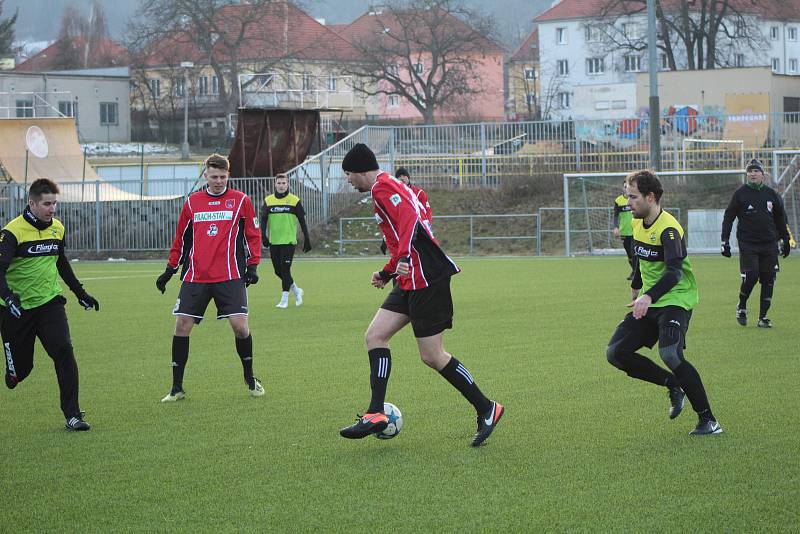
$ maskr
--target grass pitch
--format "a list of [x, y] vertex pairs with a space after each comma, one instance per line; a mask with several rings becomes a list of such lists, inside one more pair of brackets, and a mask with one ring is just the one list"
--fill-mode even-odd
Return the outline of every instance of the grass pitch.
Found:
[[267, 265], [261, 265], [261, 282], [249, 290], [256, 371], [268, 393], [257, 400], [248, 396], [228, 323], [209, 318], [193, 332], [185, 383], [188, 400], [166, 406], [158, 402], [170, 389], [171, 310], [180, 284], [174, 278], [163, 297], [153, 285], [163, 263], [75, 264], [77, 274], [101, 304], [100, 313], [82, 311], [69, 294], [69, 316], [81, 377], [81, 403], [93, 428], [89, 433], [64, 432], [52, 363], [38, 346], [33, 374], [14, 391], [0, 390], [1, 494], [5, 503], [3, 526], [10, 531], [152, 531], [401, 532], [670, 531], [799, 531], [800, 459], [798, 452], [798, 318], [800, 260], [784, 260], [770, 316], [776, 326], [770, 331], [754, 327], [759, 288], [751, 298], [751, 325], [742, 329], [733, 318], [739, 282], [736, 259], [692, 257], [702, 296], [689, 330], [687, 357], [699, 370], [725, 434], [697, 439], [687, 435], [697, 421], [689, 406], [677, 420], [669, 421], [667, 391], [629, 378], [605, 362], [605, 347], [629, 300], [625, 261], [619, 257], [580, 259], [463, 259], [463, 273], [454, 278], [455, 328], [445, 335], [445, 347], [466, 365], [486, 393], [506, 405], [508, 413], [485, 447], [467, 447], [476, 423], [470, 406], [440, 376], [420, 363], [410, 328], [393, 341], [393, 370], [387, 398], [402, 409], [406, 425], [397, 439], [348, 441], [337, 435], [369, 402], [368, 365], [362, 334], [385, 293], [369, 287], [369, 277], [382, 260], [298, 261], [293, 271], [307, 298], [303, 307], [276, 310], [280, 287]]

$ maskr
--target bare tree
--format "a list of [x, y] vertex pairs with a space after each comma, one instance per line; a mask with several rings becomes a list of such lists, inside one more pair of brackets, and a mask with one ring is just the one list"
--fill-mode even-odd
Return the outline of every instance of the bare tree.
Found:
[[[10, 54], [13, 50], [12, 44], [13, 44], [15, 34], [14, 30], [14, 26], [17, 20], [18, 15], [18, 11], [15, 11], [14, 15], [5, 19], [0, 19], [0, 54]], [[2, 14], [3, 8], [4, 0], [0, 0], [0, 15]]]
[[[193, 61], [198, 67], [207, 66], [213, 70], [218, 82], [218, 103], [225, 114], [237, 110], [239, 100], [239, 74], [275, 68], [290, 50], [290, 28], [267, 27], [263, 20], [268, 10], [283, 10], [283, 19], [288, 21], [288, 10], [293, 8], [285, 2], [274, 0], [251, 0], [244, 2], [229, 0], [142, 0], [135, 21], [129, 25], [127, 45], [134, 51], [133, 68], [143, 72], [155, 68], [168, 68], [183, 61]], [[269, 49], [269, 53], [255, 59], [253, 49]]]
[[55, 58], [50, 68], [61, 70], [69, 70], [90, 67], [103, 67], [115, 65], [115, 59], [112, 50], [107, 48], [110, 41], [106, 17], [101, 3], [97, 0], [93, 0], [88, 16], [84, 15], [74, 4], [66, 7], [62, 16]]
[[365, 34], [349, 38], [361, 57], [359, 62], [342, 62], [342, 70], [362, 82], [355, 86], [355, 90], [367, 96], [385, 95], [403, 98], [417, 109], [426, 123], [434, 123], [437, 110], [463, 108], [468, 99], [482, 91], [482, 85], [474, 72], [491, 52], [498, 49], [498, 45], [491, 40], [494, 30], [493, 20], [467, 9], [461, 0], [391, 0], [384, 8], [369, 19], [371, 26]]
[[553, 63], [548, 63], [540, 65], [540, 82], [546, 82], [544, 86], [540, 86], [540, 94], [537, 95], [536, 102], [536, 107], [538, 111], [538, 118], [544, 120], [551, 120], [553, 111], [560, 106], [560, 94], [565, 92], [565, 77], [559, 74], [557, 64]]
[[[656, 8], [658, 49], [666, 56], [668, 68], [673, 71], [683, 67], [683, 61], [687, 70], [701, 70], [733, 65], [735, 61], [732, 52], [747, 51], [762, 52], [766, 39], [759, 30], [756, 17], [757, 0], [678, 0], [674, 1], [656, 0]], [[598, 19], [587, 25], [587, 31], [596, 36], [595, 46], [598, 51], [621, 50], [640, 52], [647, 50], [646, 32], [642, 31], [632, 34], [623, 30], [623, 22], [631, 23], [631, 15], [640, 15], [646, 12], [647, 0], [605, 0]]]

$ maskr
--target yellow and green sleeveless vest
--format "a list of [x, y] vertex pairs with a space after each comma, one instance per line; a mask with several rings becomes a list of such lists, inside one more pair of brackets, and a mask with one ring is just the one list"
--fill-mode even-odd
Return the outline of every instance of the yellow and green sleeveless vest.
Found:
[[620, 194], [615, 200], [615, 204], [618, 208], [619, 211], [618, 218], [620, 237], [633, 236], [632, 221], [632, 214], [630, 208], [627, 203], [627, 198]]
[[278, 198], [275, 194], [270, 195], [264, 199], [268, 213], [268, 235], [270, 244], [277, 245], [291, 244], [296, 246], [297, 242], [297, 235], [298, 219], [296, 215], [297, 204], [301, 201], [296, 195], [289, 193], [282, 198]]

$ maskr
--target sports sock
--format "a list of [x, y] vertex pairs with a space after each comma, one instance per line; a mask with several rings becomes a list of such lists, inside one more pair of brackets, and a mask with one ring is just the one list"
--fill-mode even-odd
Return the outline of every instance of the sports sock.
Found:
[[713, 418], [707, 396], [699, 374], [695, 368], [688, 361], [684, 360], [675, 370], [674, 373], [680, 383], [680, 385], [690, 402], [695, 412], [699, 414], [708, 414], [708, 417]]
[[491, 402], [481, 391], [475, 383], [473, 378], [469, 372], [457, 358], [451, 356], [450, 360], [439, 373], [454, 387], [473, 405], [479, 415], [485, 414], [492, 406]]
[[746, 309], [747, 301], [758, 280], [758, 274], [753, 272], [742, 273], [742, 283], [740, 288], [739, 301], [739, 309]]
[[173, 336], [172, 351], [172, 366], [173, 380], [172, 393], [182, 390], [182, 385], [185, 367], [188, 359], [189, 351], [189, 337]]
[[244, 378], [249, 387], [254, 387], [254, 382], [252, 366], [253, 366], [252, 345], [252, 335], [248, 335], [248, 337], [243, 339], [235, 338], [235, 343], [237, 352], [240, 358], [243, 369]]
[[761, 285], [760, 294], [760, 307], [759, 318], [765, 318], [769, 310], [770, 309], [774, 286], [774, 274], [769, 272], [760, 274]]
[[389, 348], [376, 348], [368, 351], [370, 366], [371, 401], [366, 413], [383, 413], [385, 397], [386, 391], [391, 370], [391, 354]]

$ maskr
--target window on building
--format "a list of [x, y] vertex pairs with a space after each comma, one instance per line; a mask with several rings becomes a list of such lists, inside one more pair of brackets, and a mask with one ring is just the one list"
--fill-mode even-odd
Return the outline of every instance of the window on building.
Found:
[[788, 123], [800, 123], [800, 97], [783, 97], [783, 103], [784, 121]]
[[118, 125], [118, 104], [115, 102], [100, 102], [100, 125], [105, 126]]
[[308, 72], [304, 72], [302, 76], [302, 88], [304, 91], [308, 91], [312, 90], [312, 75]]
[[569, 73], [569, 65], [568, 60], [564, 59], [566, 60], [558, 60], [557, 63], [557, 69], [558, 75], [563, 76], [567, 76]]
[[566, 27], [560, 27], [556, 29], [556, 43], [560, 45], [567, 44], [568, 40], [567, 29]]
[[160, 79], [156, 78], [151, 78], [149, 81], [150, 90], [153, 97], [156, 98], [160, 98], [161, 94], [160, 93]]
[[743, 37], [747, 35], [747, 28], [745, 20], [740, 18], [735, 21], [735, 37]]
[[414, 67], [414, 72], [415, 70], [416, 74], [421, 75], [424, 73], [424, 64], [422, 60], [418, 60]]
[[614, 109], [625, 109], [627, 105], [627, 101], [625, 100], [615, 100], [611, 101], [611, 108]]
[[17, 99], [16, 102], [16, 118], [30, 118], [34, 117], [34, 107], [33, 100], [25, 99]]
[[622, 23], [622, 32], [625, 37], [630, 40], [635, 40], [639, 38], [639, 28], [637, 23], [634, 22]]
[[396, 77], [399, 75], [399, 66], [396, 64], [388, 64], [386, 70], [387, 74], [391, 76]]
[[745, 65], [745, 55], [740, 53], [735, 55], [735, 66], [738, 67], [744, 67]]
[[585, 28], [585, 38], [586, 42], [596, 42], [600, 40], [600, 30], [597, 26], [593, 25], [587, 25]]
[[559, 92], [558, 95], [558, 101], [560, 109], [571, 109], [571, 93], [567, 92]]
[[779, 72], [780, 70], [780, 58], [772, 58], [771, 63], [773, 72]]
[[527, 80], [535, 80], [536, 76], [536, 72], [534, 68], [525, 68], [524, 71], [524, 79]]
[[664, 70], [668, 70], [669, 68], [669, 62], [667, 54], [663, 53], [661, 54], [660, 55], [660, 59], [661, 69]]
[[336, 91], [337, 89], [337, 85], [338, 81], [336, 75], [331, 75], [328, 77], [327, 88], [330, 91]]
[[771, 26], [773, 27], [770, 27], [770, 39], [774, 41], [780, 40], [779, 39], [779, 27], [775, 26]]
[[526, 105], [530, 108], [534, 108], [536, 105], [536, 93], [534, 92], [530, 92], [526, 94]]
[[198, 91], [199, 95], [204, 96], [208, 95], [208, 76], [200, 76], [198, 79]]
[[175, 92], [175, 95], [179, 97], [183, 97], [185, 93], [185, 78], [182, 77], [175, 80], [174, 88]]
[[212, 79], [212, 94], [217, 95], [219, 94], [219, 80], [218, 76], [212, 76], [211, 81]]
[[67, 101], [58, 101], [58, 109], [60, 114], [67, 117], [74, 117], [73, 110], [73, 101], [65, 100]]
[[400, 104], [400, 100], [399, 95], [389, 95], [388, 98], [388, 107], [393, 108], [398, 108]]
[[789, 72], [793, 73], [797, 73], [798, 71], [798, 59], [796, 58], [790, 58], [789, 61]]
[[587, 74], [591, 75], [595, 75], [604, 73], [604, 58], [588, 58], [586, 61]]
[[790, 41], [797, 41], [797, 27], [791, 26], [790, 25], [787, 29], [787, 40]]
[[641, 71], [641, 56], [637, 55], [630, 54], [624, 56], [625, 66], [625, 72], [636, 72]]

